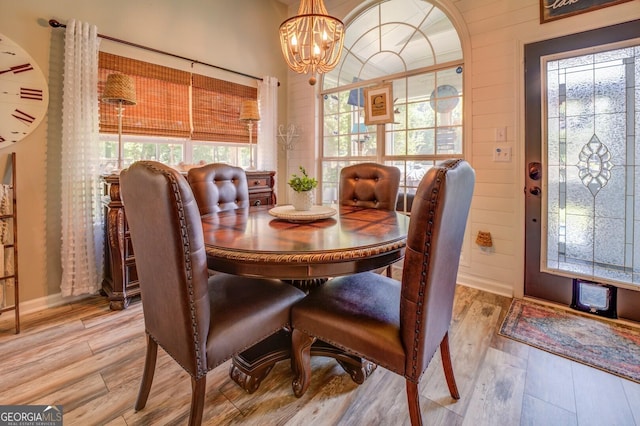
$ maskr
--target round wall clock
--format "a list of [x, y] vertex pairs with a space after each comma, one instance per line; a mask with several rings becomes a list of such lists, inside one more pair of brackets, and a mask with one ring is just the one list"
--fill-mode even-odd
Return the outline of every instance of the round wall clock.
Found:
[[[430, 100], [430, 104], [433, 109], [439, 113], [446, 113], [452, 111], [457, 105], [459, 101], [458, 92], [457, 88], [451, 85], [445, 84], [437, 87], [431, 94]], [[447, 99], [439, 99], [441, 98], [449, 98]], [[439, 100], [436, 103], [436, 98]]]
[[22, 139], [34, 130], [46, 115], [49, 96], [47, 81], [44, 75], [33, 58], [22, 48], [4, 35], [0, 33], [0, 149], [5, 148]]

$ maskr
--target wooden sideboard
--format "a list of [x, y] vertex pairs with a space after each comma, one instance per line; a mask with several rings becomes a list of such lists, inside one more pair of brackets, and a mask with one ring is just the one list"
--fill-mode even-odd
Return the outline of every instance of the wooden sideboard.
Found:
[[[121, 310], [127, 307], [132, 298], [138, 296], [140, 292], [134, 256], [123, 204], [121, 198], [118, 173], [102, 176], [103, 195], [102, 202], [105, 213], [105, 254], [104, 277], [102, 284], [102, 292], [110, 299], [110, 309], [115, 310]], [[274, 191], [275, 171], [246, 171], [249, 193], [250, 205], [276, 205], [276, 196]]]

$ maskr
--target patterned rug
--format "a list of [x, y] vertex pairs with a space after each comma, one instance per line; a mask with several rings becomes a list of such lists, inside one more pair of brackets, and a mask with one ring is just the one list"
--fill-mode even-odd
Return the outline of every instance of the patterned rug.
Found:
[[569, 312], [565, 310], [518, 299], [514, 299], [501, 327], [499, 334], [546, 351], [602, 370], [636, 382], [640, 383], [640, 329], [629, 326]]

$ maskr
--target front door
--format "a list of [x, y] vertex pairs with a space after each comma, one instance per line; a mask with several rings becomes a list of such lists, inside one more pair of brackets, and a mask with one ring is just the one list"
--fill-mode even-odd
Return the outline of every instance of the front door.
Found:
[[640, 321], [640, 169], [635, 168], [640, 162], [640, 20], [615, 26], [531, 44], [525, 46], [525, 242], [525, 295], [569, 305], [576, 304], [576, 291], [583, 289], [605, 289], [604, 295], [610, 296], [614, 315]]

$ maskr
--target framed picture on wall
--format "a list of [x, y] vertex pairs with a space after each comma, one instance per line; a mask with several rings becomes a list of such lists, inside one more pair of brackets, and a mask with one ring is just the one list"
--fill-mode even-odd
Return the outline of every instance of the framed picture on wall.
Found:
[[633, 0], [582, 0], [578, 1], [556, 0], [540, 0], [540, 22], [543, 23], [595, 10], [627, 2]]
[[392, 85], [391, 83], [368, 88], [365, 88], [364, 94], [365, 102], [365, 125], [371, 125], [389, 123], [394, 121], [393, 112], [393, 104]]

